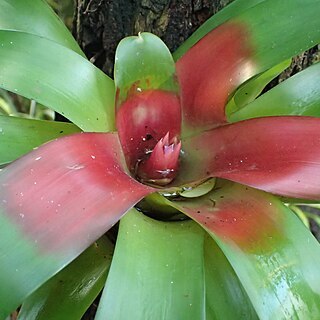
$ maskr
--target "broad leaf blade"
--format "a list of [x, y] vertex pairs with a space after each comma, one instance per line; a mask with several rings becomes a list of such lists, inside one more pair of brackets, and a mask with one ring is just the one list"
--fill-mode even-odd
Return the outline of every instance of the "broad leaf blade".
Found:
[[14, 30], [34, 34], [54, 41], [68, 48], [73, 50], [84, 57], [84, 54], [70, 32], [59, 18], [44, 0], [2, 0], [0, 4], [0, 30]]
[[[277, 2], [268, 0], [247, 11], [235, 18], [235, 20], [246, 24], [252, 33], [252, 40], [255, 46], [255, 58], [259, 71], [265, 70], [286, 59], [294, 56], [314, 46], [320, 42], [320, 21], [317, 19], [320, 8], [320, 3], [316, 0], [308, 0], [304, 1], [298, 0], [288, 0]], [[266, 12], [268, 12], [268, 19], [265, 19]]]
[[124, 213], [143, 197], [154, 190], [137, 182], [126, 173], [120, 144], [116, 134], [81, 133], [53, 141], [24, 156], [1, 171], [0, 176], [0, 223], [1, 227], [0, 240], [0, 316], [4, 316], [14, 309], [23, 299], [77, 256], [119, 220]]
[[[252, 77], [309, 48], [320, 42], [320, 22], [317, 16], [320, 9], [320, 3], [316, 0], [300, 1], [302, 0], [288, 0], [276, 2], [269, 0], [260, 3], [239, 14], [213, 30], [209, 20], [195, 38], [198, 40], [177, 62], [177, 69], [180, 82], [186, 135], [192, 132], [206, 129], [220, 124], [226, 121], [224, 109], [230, 95], [240, 84]], [[203, 30], [208, 32], [203, 38]], [[268, 19], [266, 19], [266, 12], [268, 12]]]
[[27, 298], [19, 312], [18, 320], [76, 320], [80, 319], [102, 289], [106, 279], [111, 262], [114, 245], [104, 236], [91, 246], [69, 265], [48, 281], [29, 297]]
[[184, 140], [183, 145], [184, 151], [181, 163], [181, 176], [175, 183], [200, 180], [210, 176], [223, 178], [244, 184], [273, 193], [289, 197], [302, 198], [313, 200], [319, 199], [320, 193], [319, 159], [320, 155], [320, 119], [309, 117], [268, 117], [247, 120], [224, 126]]
[[299, 115], [319, 117], [320, 115], [320, 84], [319, 80], [320, 76], [320, 62], [304, 70], [285, 81], [264, 94], [257, 99], [240, 110], [234, 113], [229, 116], [229, 121], [234, 122], [252, 118], [268, 116], [289, 115]]
[[231, 183], [203, 197], [193, 201], [174, 202], [173, 206], [185, 213], [205, 228], [217, 242], [233, 267], [242, 284], [247, 292], [260, 319], [316, 319], [320, 317], [320, 278], [318, 268], [320, 261], [320, 249], [319, 244], [298, 218], [278, 200], [272, 196], [250, 188]]
[[177, 73], [181, 89], [181, 98], [184, 126], [184, 136], [195, 131], [202, 131], [226, 121], [225, 114], [225, 108], [228, 98], [238, 85], [244, 82], [255, 74], [255, 69], [252, 58], [254, 50], [249, 40], [250, 36], [249, 31], [245, 25], [241, 23], [231, 23], [227, 22], [212, 31], [202, 39], [184, 55], [181, 59], [177, 61]]
[[8, 163], [46, 142], [62, 136], [78, 132], [80, 132], [79, 128], [72, 124], [58, 122], [27, 119], [15, 117], [3, 116], [0, 115], [0, 165]]
[[0, 31], [0, 87], [34, 100], [62, 114], [73, 122], [84, 131], [106, 132], [114, 129], [114, 82], [85, 59], [74, 52], [49, 40], [34, 35], [13, 31]]
[[154, 35], [149, 33], [142, 33], [135, 37], [129, 37], [122, 40], [119, 44], [116, 53], [115, 74], [117, 117], [117, 127], [129, 168], [133, 171], [138, 160], [145, 158], [146, 150], [153, 150], [157, 142], [169, 132], [170, 134], [170, 139], [180, 135], [181, 125], [181, 114], [180, 103], [178, 95], [178, 86], [175, 71], [175, 65], [172, 57], [168, 49], [161, 39]]
[[204, 300], [203, 243], [203, 232], [197, 225], [190, 221], [178, 222], [162, 222], [151, 219], [133, 210], [121, 220], [119, 233], [114, 256], [106, 284], [95, 320], [107, 319], [113, 320], [132, 319], [205, 319]]
[[249, 299], [247, 294], [237, 276], [234, 270], [227, 259], [224, 254], [214, 240], [206, 233], [204, 240], [204, 265], [205, 273], [206, 295], [206, 311], [207, 315], [206, 319], [238, 319], [249, 320], [258, 319], [257, 315]]
[[191, 221], [162, 222], [153, 220], [133, 210], [121, 220], [115, 254], [104, 292], [100, 301], [96, 320], [108, 318], [113, 319], [186, 319], [220, 319], [220, 316], [243, 319], [256, 319], [256, 315], [248, 298], [232, 268], [220, 249], [207, 234], [203, 240], [204, 233]]

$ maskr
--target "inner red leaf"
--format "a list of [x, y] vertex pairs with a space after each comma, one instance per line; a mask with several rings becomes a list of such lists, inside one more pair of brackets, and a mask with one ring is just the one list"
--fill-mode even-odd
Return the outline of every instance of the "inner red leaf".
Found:
[[270, 117], [247, 120], [218, 128], [193, 137], [182, 142], [184, 150], [183, 169], [181, 176], [190, 181], [210, 176], [219, 177], [241, 183], [273, 193], [291, 197], [310, 199], [320, 199], [320, 119], [309, 117], [293, 117]]
[[180, 100], [176, 93], [167, 91], [157, 90], [148, 90], [131, 96], [122, 104], [117, 113], [117, 125], [120, 139], [129, 169], [134, 172], [139, 161], [144, 159], [151, 153], [158, 142], [169, 132], [169, 139], [179, 138], [181, 126], [181, 117]]
[[191, 48], [177, 63], [176, 68], [181, 90], [181, 99], [183, 111], [183, 120], [188, 128], [194, 128], [201, 127], [201, 129], [208, 128], [226, 122], [225, 111], [225, 106], [229, 96], [236, 88], [240, 84], [253, 75], [253, 65], [250, 59], [252, 55], [252, 49], [249, 43], [249, 37], [248, 32], [243, 24], [237, 23], [226, 23], [215, 29], [209, 33]]
[[143, 197], [154, 190], [149, 187], [145, 186], [136, 181], [127, 174], [119, 140], [116, 134], [83, 133], [59, 139], [43, 146], [5, 168], [0, 176], [0, 211], [16, 224], [17, 228], [38, 247], [45, 251], [72, 252], [80, 252], [88, 246], [105, 232], [120, 219], [122, 215]]
[[184, 201], [178, 204], [182, 211], [198, 222], [206, 229], [212, 232], [224, 241], [231, 243], [246, 251], [257, 253], [261, 250], [266, 251], [273, 249], [274, 242], [280, 239], [282, 222], [281, 216], [278, 214], [281, 204], [271, 196], [260, 191], [256, 190], [240, 185], [230, 183], [202, 198], [192, 201]]

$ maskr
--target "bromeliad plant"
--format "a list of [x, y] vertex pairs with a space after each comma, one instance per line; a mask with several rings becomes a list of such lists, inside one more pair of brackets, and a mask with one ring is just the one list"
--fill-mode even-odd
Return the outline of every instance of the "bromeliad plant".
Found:
[[320, 246], [304, 225], [284, 203], [308, 201], [315, 204], [320, 198], [320, 81], [320, 63], [311, 67], [257, 98], [267, 83], [287, 66], [292, 56], [320, 42], [320, 2], [316, 0], [237, 0], [213, 17], [191, 36], [172, 56], [162, 41], [152, 34], [144, 33], [123, 40], [116, 51], [115, 83], [85, 59], [84, 55], [63, 25], [45, 3], [39, 0], [0, 0], [0, 86], [50, 107], [70, 119], [72, 124], [0, 116], [0, 162], [5, 166], [0, 175], [0, 319], [23, 303], [18, 319], [79, 319], [103, 286], [113, 250], [111, 243], [102, 235], [121, 218], [115, 251], [96, 319], [320, 319]]

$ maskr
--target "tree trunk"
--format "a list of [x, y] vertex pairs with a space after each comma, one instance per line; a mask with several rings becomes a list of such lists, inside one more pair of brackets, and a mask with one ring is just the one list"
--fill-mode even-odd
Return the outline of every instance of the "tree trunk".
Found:
[[[233, 0], [76, 0], [76, 5], [75, 10], [74, 33], [75, 37], [89, 59], [98, 67], [111, 77], [113, 76], [113, 70], [115, 50], [117, 45], [121, 39], [127, 36], [134, 35], [144, 31], [151, 32], [161, 37], [172, 52], [202, 24], [206, 20]], [[317, 46], [294, 58], [291, 67], [282, 74], [269, 85], [267, 89], [272, 87], [315, 62], [319, 60], [319, 46]]]
[[115, 51], [117, 45], [122, 38], [132, 35], [136, 35], [140, 32], [151, 32], [161, 37], [172, 52], [202, 24], [202, 23], [232, 0], [115, 0], [76, 0], [76, 5], [74, 31], [75, 37], [89, 59], [97, 66], [112, 77]]

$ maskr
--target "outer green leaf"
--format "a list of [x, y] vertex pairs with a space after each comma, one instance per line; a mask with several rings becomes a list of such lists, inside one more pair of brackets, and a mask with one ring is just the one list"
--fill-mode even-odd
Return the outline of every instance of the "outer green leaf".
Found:
[[179, 59], [197, 42], [209, 32], [218, 26], [230, 19], [253, 7], [262, 2], [267, 0], [238, 0], [231, 3], [222, 10], [217, 13], [208, 20], [200, 27], [174, 52], [173, 56], [175, 60]]
[[85, 57], [84, 54], [75, 40], [67, 28], [46, 2], [42, 0], [1, 0], [0, 5], [0, 29], [5, 30], [15, 30], [29, 33], [44, 37], [71, 49]]
[[77, 132], [81, 132], [79, 128], [72, 124], [58, 122], [37, 120], [13, 117], [5, 116], [0, 115], [0, 165], [11, 162], [12, 161], [42, 144], [48, 141], [59, 137]]
[[207, 235], [203, 243], [204, 233], [191, 221], [162, 222], [153, 220], [139, 213], [134, 209], [121, 220], [116, 249], [111, 268], [95, 320], [106, 319], [132, 319], [139, 320], [150, 319], [187, 320], [222, 319], [221, 315], [226, 319], [257, 319], [248, 298], [228, 261], [213, 240]]
[[[320, 2], [317, 0], [290, 0], [278, 1], [268, 0], [247, 11], [236, 18], [235, 21], [246, 24], [252, 36], [252, 40], [255, 47], [255, 58], [258, 70], [263, 71], [286, 59], [296, 55], [320, 42], [320, 21], [317, 16], [320, 10]], [[268, 12], [267, 19], [265, 13]]]
[[206, 229], [216, 241], [230, 262], [247, 293], [260, 319], [318, 319], [320, 315], [320, 276], [318, 268], [320, 261], [320, 249], [319, 244], [295, 214], [278, 200], [272, 196], [257, 190], [235, 184], [229, 184], [203, 197], [190, 201], [176, 202], [172, 205], [184, 212], [195, 220]]
[[204, 240], [204, 259], [206, 290], [206, 304], [207, 320], [212, 319], [238, 319], [249, 320], [258, 319], [257, 315], [248, 297], [235, 272], [221, 250], [212, 238], [206, 233]]
[[276, 77], [283, 71], [291, 65], [291, 59], [288, 59], [275, 66], [264, 72], [250, 79], [245, 83], [241, 86], [237, 90], [232, 98], [228, 103], [226, 107], [226, 111], [227, 115], [241, 109], [248, 104], [254, 100], [263, 90], [268, 83]]
[[115, 252], [105, 289], [103, 293], [97, 314], [96, 320], [108, 319], [113, 320], [120, 320], [133, 319], [137, 320], [152, 319], [177, 319], [192, 320], [205, 318], [204, 300], [203, 263], [203, 232], [197, 225], [190, 221], [168, 223], [156, 221], [142, 215], [133, 209], [121, 221]]
[[68, 118], [78, 126], [85, 131], [105, 132], [114, 128], [114, 86], [113, 81], [85, 59], [74, 52], [49, 40], [36, 36], [24, 33], [12, 31], [0, 31], [0, 87], [27, 97], [55, 110]]
[[242, 109], [234, 113], [229, 116], [229, 121], [234, 122], [257, 117], [281, 115], [301, 115], [319, 117], [320, 115], [320, 62], [304, 70], [275, 87]]
[[113, 244], [105, 237], [103, 237], [81, 254], [76, 260], [47, 282], [35, 292], [23, 303], [22, 308], [19, 313], [18, 320], [77, 320], [81, 318], [103, 287], [111, 262], [113, 250]]

